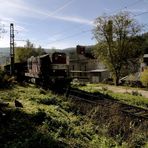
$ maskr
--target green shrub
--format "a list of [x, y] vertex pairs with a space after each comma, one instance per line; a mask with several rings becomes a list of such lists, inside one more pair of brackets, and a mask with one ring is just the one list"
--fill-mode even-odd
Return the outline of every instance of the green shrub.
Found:
[[2, 69], [1, 67], [0, 69], [0, 88], [7, 88], [11, 86], [15, 81], [15, 78], [11, 76], [9, 76], [6, 74], [5, 73]]
[[142, 84], [146, 87], [148, 87], [148, 68], [144, 70], [141, 74], [140, 81], [141, 79]]
[[57, 105], [58, 104], [58, 100], [54, 97], [50, 98], [46, 98], [38, 101], [38, 103], [44, 104], [47, 105]]
[[137, 91], [132, 91], [132, 95], [137, 96], [142, 96], [142, 94]]

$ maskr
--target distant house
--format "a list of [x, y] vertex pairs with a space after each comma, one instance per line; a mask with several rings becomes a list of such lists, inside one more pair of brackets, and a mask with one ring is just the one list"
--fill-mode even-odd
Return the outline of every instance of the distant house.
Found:
[[148, 68], [148, 54], [144, 54], [143, 58], [143, 62], [141, 64], [141, 68], [142, 72], [147, 66]]
[[75, 58], [71, 59], [70, 60], [70, 74], [72, 78], [76, 78], [80, 81], [85, 82], [90, 82], [95, 83], [100, 82], [109, 77], [109, 73], [105, 66], [99, 61], [93, 57], [94, 56], [90, 53], [87, 53], [85, 50], [85, 46], [82, 46], [78, 45], [76, 49], [76, 54]]
[[144, 62], [147, 67], [148, 65], [148, 54], [144, 54], [143, 61]]

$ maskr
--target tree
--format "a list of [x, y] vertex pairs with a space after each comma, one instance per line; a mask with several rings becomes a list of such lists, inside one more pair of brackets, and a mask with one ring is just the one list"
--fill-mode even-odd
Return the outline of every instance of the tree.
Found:
[[145, 70], [141, 73], [140, 79], [143, 85], [147, 87], [148, 87], [148, 67], [147, 69], [143, 69]]
[[17, 47], [15, 51], [15, 61], [18, 62], [24, 62], [25, 61], [32, 56], [38, 56], [44, 54], [45, 54], [45, 53], [44, 49], [40, 48], [42, 47], [40, 46], [37, 48], [34, 47], [33, 43], [32, 43], [28, 40], [27, 39], [26, 45], [23, 47]]
[[143, 34], [142, 33], [142, 37], [144, 41], [142, 46], [140, 47], [142, 48], [144, 53], [147, 54], [148, 54], [148, 32]]
[[[93, 51], [94, 51], [94, 55], [102, 61], [107, 67], [112, 74], [116, 85], [118, 85], [120, 77], [123, 75], [123, 71], [128, 68], [130, 69], [129, 64], [129, 62], [131, 66], [133, 64], [135, 65], [139, 63], [139, 57], [140, 59], [142, 53], [140, 48], [139, 48], [142, 43], [140, 38], [142, 37], [138, 36], [142, 29], [142, 25], [141, 25], [133, 18], [131, 18], [130, 14], [127, 12], [119, 12], [121, 13], [112, 16], [108, 16], [104, 15], [95, 19], [95, 27], [93, 31], [94, 36], [97, 41], [97, 43]], [[133, 70], [131, 68], [131, 70], [127, 72], [127, 74]]]

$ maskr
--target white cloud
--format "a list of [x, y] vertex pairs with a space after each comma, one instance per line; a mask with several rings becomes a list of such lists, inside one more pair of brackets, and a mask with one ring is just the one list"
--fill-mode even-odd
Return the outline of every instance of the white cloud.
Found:
[[45, 44], [44, 48], [46, 48], [50, 49], [54, 47], [55, 48], [60, 49], [64, 49], [70, 47], [75, 47], [76, 45], [74, 42], [66, 41], [62, 42], [61, 42], [54, 44]]
[[2, 38], [4, 37], [0, 38], [0, 47], [9, 47], [10, 46], [9, 39], [10, 38]]
[[[9, 35], [3, 35], [1, 39], [0, 37], [0, 47], [9, 47], [10, 45], [10, 39]], [[18, 41], [20, 42], [16, 41], [15, 42], [15, 46], [24, 46], [26, 43], [23, 41]]]
[[[66, 2], [66, 3], [59, 7], [55, 10], [51, 12], [47, 11], [47, 9], [43, 9], [43, 10], [37, 6], [36, 6], [32, 3], [28, 2], [25, 0], [5, 0], [0, 0], [1, 5], [0, 6], [0, 23], [1, 23], [8, 27], [6, 28], [8, 32], [9, 32], [9, 27], [10, 23], [14, 23], [15, 30], [21, 31], [21, 33], [20, 34], [16, 34], [16, 38], [24, 38], [26, 39], [25, 33], [29, 31], [27, 29], [23, 27], [26, 23], [19, 21], [28, 18], [33, 18], [41, 20], [48, 19], [55, 19], [63, 21], [71, 22], [89, 25], [93, 25], [92, 21], [87, 19], [75, 16], [66, 16], [56, 15], [64, 9], [71, 4], [73, 0], [70, 0]], [[9, 47], [9, 33], [7, 35], [0, 39], [0, 46], [3, 47]], [[60, 42], [56, 47], [64, 48], [69, 46], [73, 44], [69, 42], [64, 43]], [[48, 40], [50, 42], [58, 39], [60, 38], [59, 34], [52, 39]], [[17, 46], [22, 46], [26, 43], [22, 42], [17, 42]], [[37, 44], [40, 42], [36, 42]], [[55, 45], [54, 43], [53, 46]]]
[[[73, 0], [69, 1], [60, 7], [58, 8], [54, 11], [50, 12], [45, 10], [41, 10], [38, 8], [34, 6], [32, 6], [27, 3], [26, 4], [24, 0], [16, 0], [12, 1], [4, 0], [6, 1], [1, 4], [3, 5], [0, 5], [0, 14], [6, 14], [3, 16], [3, 20], [6, 16], [8, 19], [8, 16], [12, 16], [12, 21], [14, 21], [13, 17], [14, 18], [21, 17], [30, 17], [40, 19], [42, 20], [44, 15], [45, 18], [49, 18], [56, 19], [66, 21], [78, 23], [90, 25], [92, 25], [92, 21], [82, 18], [75, 16], [62, 16], [56, 15], [57, 13], [61, 11], [65, 8], [72, 3]], [[0, 0], [1, 3], [2, 0]]]
[[71, 1], [67, 1], [65, 4], [58, 8], [54, 11], [48, 14], [48, 16], [52, 16], [57, 13], [60, 12], [65, 8], [71, 4], [74, 0], [69, 0]]
[[67, 21], [78, 23], [89, 25], [92, 25], [93, 23], [93, 21], [86, 19], [78, 17], [68, 16], [54, 16], [55, 20], [56, 19]]
[[61, 39], [61, 37], [64, 37], [60, 34], [56, 34], [54, 35], [46, 40], [48, 40], [48, 42], [52, 42], [56, 40]]

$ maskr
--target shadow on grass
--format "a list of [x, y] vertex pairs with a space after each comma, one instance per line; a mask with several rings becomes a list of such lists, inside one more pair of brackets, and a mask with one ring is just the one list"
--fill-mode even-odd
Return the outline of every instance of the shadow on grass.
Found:
[[38, 130], [39, 125], [41, 125], [43, 121], [46, 114], [45, 113], [33, 114], [27, 114], [21, 110], [17, 108], [13, 109], [8, 109], [2, 110], [5, 112], [6, 116], [3, 118], [1, 118], [0, 125], [0, 147], [7, 148], [14, 148], [12, 147], [19, 148], [56, 148], [54, 147], [59, 148], [65, 147], [67, 146], [63, 143], [55, 139], [51, 136], [49, 131], [44, 131]]

